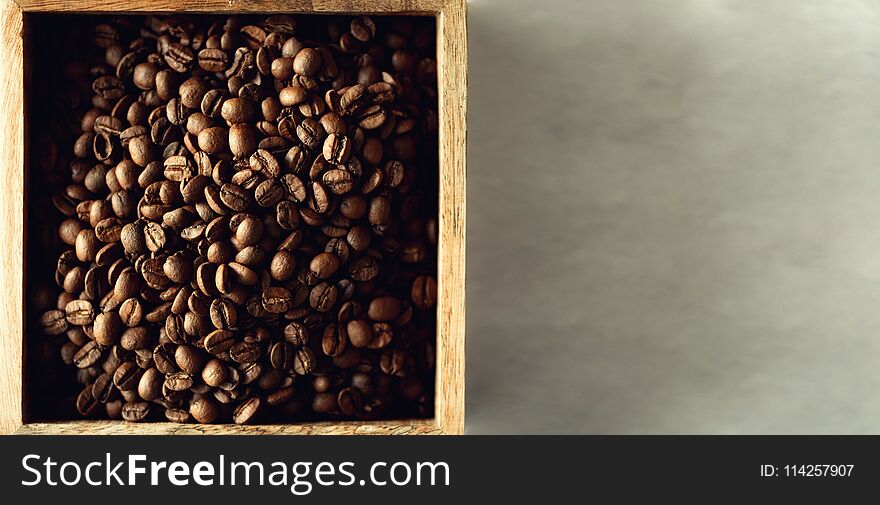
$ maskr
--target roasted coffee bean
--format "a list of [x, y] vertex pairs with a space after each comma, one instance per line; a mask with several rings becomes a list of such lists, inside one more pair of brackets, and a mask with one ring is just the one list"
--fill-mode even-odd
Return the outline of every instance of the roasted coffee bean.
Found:
[[422, 275], [414, 279], [411, 290], [411, 298], [415, 306], [420, 309], [427, 309], [432, 307], [436, 304], [437, 296], [437, 287], [435, 279], [428, 275]]
[[179, 345], [175, 351], [175, 361], [178, 367], [183, 371], [193, 375], [199, 373], [206, 359], [206, 357], [200, 350], [193, 346], [187, 345]]
[[252, 127], [244, 123], [237, 123], [230, 126], [228, 142], [229, 148], [233, 156], [238, 159], [244, 158], [252, 154], [257, 148], [257, 142]]
[[74, 300], [65, 305], [65, 310], [67, 322], [70, 324], [81, 326], [87, 325], [92, 323], [96, 315], [96, 312], [91, 302], [87, 300]]
[[210, 319], [215, 328], [220, 329], [228, 329], [235, 328], [237, 324], [237, 312], [234, 303], [226, 299], [218, 298], [213, 301], [210, 308]]
[[262, 353], [260, 348], [254, 344], [247, 342], [242, 342], [232, 346], [229, 350], [229, 355], [232, 360], [238, 363], [252, 363], [257, 361]]
[[93, 341], [89, 341], [76, 352], [73, 357], [73, 363], [77, 368], [84, 369], [92, 366], [98, 362], [102, 356], [103, 352], [99, 345]]
[[210, 353], [216, 355], [220, 354], [228, 350], [236, 343], [233, 332], [223, 329], [219, 329], [210, 333], [205, 337], [204, 344], [205, 350]]
[[266, 177], [277, 177], [280, 175], [281, 169], [280, 165], [271, 153], [263, 149], [258, 149], [249, 157], [249, 165], [252, 170], [262, 174]]
[[345, 350], [348, 339], [346, 332], [346, 326], [339, 324], [332, 323], [325, 328], [322, 341], [322, 349], [327, 356], [334, 357], [338, 356]]
[[171, 391], [185, 391], [189, 389], [193, 386], [193, 378], [190, 374], [183, 372], [177, 372], [167, 375], [166, 376], [164, 382], [164, 388]]
[[226, 382], [228, 375], [227, 367], [220, 359], [212, 359], [203, 367], [201, 374], [202, 380], [211, 387], [217, 387]]
[[338, 407], [343, 414], [350, 416], [354, 416], [361, 412], [364, 407], [364, 400], [361, 391], [356, 388], [349, 387], [340, 391], [337, 398]]
[[324, 185], [332, 194], [341, 195], [347, 193], [353, 189], [355, 181], [353, 175], [348, 170], [336, 169], [331, 169], [323, 174], [322, 179]]
[[99, 410], [100, 404], [93, 396], [93, 388], [92, 384], [88, 384], [78, 395], [75, 402], [77, 411], [83, 416], [90, 417], [96, 414]]
[[351, 141], [344, 135], [334, 133], [330, 133], [326, 138], [323, 145], [323, 155], [326, 160], [334, 164], [341, 164], [347, 161], [351, 150]]
[[148, 401], [156, 400], [162, 396], [162, 386], [165, 380], [165, 376], [156, 368], [148, 368], [142, 375], [138, 383], [137, 389], [138, 395], [142, 399]]
[[220, 414], [220, 411], [216, 403], [204, 396], [191, 401], [189, 408], [189, 412], [196, 421], [200, 423], [212, 423], [216, 421]]
[[118, 342], [121, 336], [123, 324], [118, 313], [114, 312], [106, 312], [97, 315], [94, 320], [93, 330], [95, 341], [99, 344], [105, 346], [111, 346]]
[[402, 306], [399, 299], [389, 296], [381, 296], [383, 297], [374, 298], [370, 303], [367, 310], [367, 314], [373, 321], [391, 321], [399, 317], [402, 311]]
[[105, 373], [98, 376], [95, 380], [92, 386], [92, 396], [94, 400], [105, 404], [116, 398], [117, 391], [113, 383], [112, 377], [106, 373]]
[[335, 305], [338, 293], [337, 288], [335, 285], [325, 282], [321, 282], [313, 287], [309, 295], [309, 299], [311, 307], [320, 312], [327, 312]]
[[275, 178], [263, 181], [255, 188], [254, 197], [257, 204], [263, 207], [271, 207], [279, 203], [286, 195], [285, 189], [283, 187]]
[[251, 202], [251, 196], [246, 190], [234, 184], [226, 183], [220, 189], [220, 199], [226, 206], [233, 210], [241, 212], [247, 209]]
[[311, 261], [309, 267], [311, 272], [319, 279], [327, 279], [336, 273], [340, 265], [339, 258], [334, 254], [327, 252], [323, 252], [315, 256]]
[[291, 291], [282, 287], [269, 287], [262, 292], [262, 305], [263, 309], [270, 313], [277, 314], [286, 312], [291, 309], [293, 300], [291, 296]]
[[252, 422], [257, 416], [263, 401], [257, 397], [251, 397], [240, 404], [233, 412], [233, 421], [237, 424], [246, 424]]
[[210, 72], [222, 72], [227, 68], [228, 60], [226, 52], [218, 48], [204, 48], [198, 54], [198, 62], [201, 69]]
[[68, 325], [65, 312], [60, 310], [50, 310], [43, 314], [40, 319], [41, 330], [47, 335], [58, 335], [68, 330]]
[[117, 368], [113, 376], [113, 384], [121, 391], [127, 391], [136, 389], [140, 380], [143, 370], [139, 368], [134, 361], [126, 361]]
[[311, 349], [307, 347], [302, 347], [297, 351], [294, 363], [294, 371], [299, 375], [307, 375], [314, 369], [315, 363], [315, 356]]
[[299, 347], [307, 345], [309, 341], [309, 331], [302, 323], [296, 322], [292, 322], [285, 325], [283, 332], [284, 340], [297, 347]]
[[134, 422], [139, 422], [145, 420], [149, 414], [150, 406], [148, 402], [127, 402], [122, 407], [122, 417], [125, 421]]

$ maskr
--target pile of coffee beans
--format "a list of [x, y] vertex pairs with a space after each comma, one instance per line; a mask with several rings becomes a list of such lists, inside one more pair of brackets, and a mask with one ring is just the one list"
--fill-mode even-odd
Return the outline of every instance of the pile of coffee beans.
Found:
[[60, 355], [82, 386], [74, 402], [80, 415], [132, 421], [167, 420], [178, 422], [284, 422], [300, 419], [366, 419], [432, 415], [437, 286], [437, 103], [434, 23], [422, 19], [270, 15], [261, 17], [157, 16], [115, 18], [94, 26], [94, 41], [105, 61], [86, 62], [90, 107], [79, 115], [66, 180], [52, 200], [64, 217], [57, 231], [56, 303], [37, 317], [43, 333], [60, 345]]

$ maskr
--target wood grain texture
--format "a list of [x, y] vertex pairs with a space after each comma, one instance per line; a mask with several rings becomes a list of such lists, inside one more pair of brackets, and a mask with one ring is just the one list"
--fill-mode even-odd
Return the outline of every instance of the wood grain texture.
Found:
[[19, 0], [18, 3], [25, 12], [194, 12], [217, 13], [274, 12], [299, 13], [365, 13], [407, 14], [438, 13], [450, 3], [446, 0], [208, 0], [112, 0], [106, 1], [84, 0]]
[[23, 40], [22, 36], [23, 24], [22, 12], [12, 0], [0, 0], [0, 22], [2, 26], [2, 48], [0, 56], [6, 68], [0, 74], [0, 168], [0, 229], [2, 233], [3, 246], [0, 250], [0, 285], [5, 293], [6, 299], [0, 306], [0, 318], [3, 322], [4, 330], [0, 335], [0, 433], [5, 434], [12, 432], [22, 424], [23, 304], [23, 205], [24, 183], [24, 149]]
[[466, 143], [467, 43], [466, 20], [466, 5], [464, 0], [449, 1], [438, 17], [438, 68], [440, 127], [440, 225], [438, 279], [438, 338], [437, 353], [436, 418], [438, 425], [445, 433], [460, 434], [464, 432], [465, 372], [465, 293]]
[[44, 423], [29, 423], [19, 428], [15, 433], [22, 435], [435, 435], [445, 433], [431, 420], [402, 420], [398, 421], [364, 422], [325, 422], [288, 425], [258, 425], [250, 426], [228, 425], [209, 425], [166, 423], [149, 423], [137, 424], [118, 421], [75, 421]]
[[[7, 246], [1, 254], [0, 285], [10, 291], [10, 301], [1, 308], [8, 327], [14, 329], [0, 340], [0, 433], [35, 434], [142, 434], [147, 435], [250, 434], [336, 435], [343, 434], [388, 435], [458, 434], [464, 433], [465, 326], [465, 188], [467, 57], [466, 0], [344, 0], [228, 1], [205, 0], [113, 1], [101, 3], [79, 0], [68, 1], [20, 0], [17, 5], [10, 0], [0, 0], [3, 4], [3, 55], [5, 61], [15, 62], [1, 79], [3, 144], [0, 167], [6, 183], [0, 191], [2, 237]], [[29, 423], [22, 427], [22, 277], [24, 132], [22, 31], [22, 9], [26, 11], [59, 12], [152, 12], [171, 11], [214, 12], [313, 12], [419, 14], [436, 14], [438, 22], [438, 67], [440, 166], [437, 371], [434, 419], [366, 422], [304, 423], [292, 425], [239, 426], [233, 425], [183, 425], [171, 423], [136, 424], [117, 421], [76, 421]]]

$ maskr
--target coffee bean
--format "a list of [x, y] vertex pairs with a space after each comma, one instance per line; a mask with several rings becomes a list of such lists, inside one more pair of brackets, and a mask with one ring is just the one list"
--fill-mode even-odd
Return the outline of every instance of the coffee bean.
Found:
[[234, 328], [237, 323], [237, 312], [234, 303], [226, 299], [218, 298], [213, 301], [210, 308], [210, 315], [211, 321], [215, 328], [220, 329], [227, 329]]
[[326, 282], [321, 282], [312, 288], [309, 297], [311, 307], [320, 312], [326, 312], [330, 310], [336, 302], [338, 293], [335, 285], [329, 284]]
[[284, 188], [275, 178], [265, 180], [256, 187], [254, 197], [258, 205], [265, 207], [271, 207], [279, 203], [286, 196], [286, 192]]
[[290, 290], [282, 287], [269, 287], [263, 291], [262, 298], [262, 305], [263, 309], [270, 313], [277, 314], [286, 312], [291, 309], [292, 300]]
[[369, 324], [365, 321], [361, 319], [355, 319], [348, 322], [346, 326], [347, 334], [352, 345], [357, 348], [366, 347], [373, 339], [373, 334]]
[[165, 416], [168, 421], [178, 423], [187, 423], [190, 419], [190, 413], [186, 410], [174, 408], [166, 408], [165, 411]]
[[79, 393], [76, 399], [76, 408], [80, 415], [87, 417], [90, 417], [96, 414], [99, 408], [100, 404], [93, 396], [93, 387], [90, 383]]
[[259, 412], [262, 402], [259, 397], [251, 397], [240, 404], [233, 412], [233, 421], [237, 424], [246, 424], [252, 422]]
[[309, 204], [312, 210], [313, 210], [319, 214], [324, 214], [329, 210], [331, 202], [330, 195], [324, 185], [318, 182], [312, 182], [310, 186], [310, 197]]
[[117, 368], [113, 376], [113, 384], [121, 391], [128, 391], [136, 388], [143, 372], [134, 361], [126, 361]]
[[255, 113], [252, 101], [237, 97], [223, 101], [220, 116], [230, 124], [239, 123], [244, 123], [253, 121]]
[[281, 169], [280, 165], [271, 153], [263, 149], [258, 149], [249, 157], [249, 165], [252, 170], [262, 174], [266, 177], [277, 177], [280, 175]]
[[237, 123], [230, 126], [229, 133], [228, 144], [231, 152], [235, 158], [240, 159], [244, 158], [252, 154], [257, 148], [257, 142], [252, 128], [248, 125], [244, 123]]
[[140, 302], [137, 298], [128, 298], [119, 306], [119, 315], [122, 323], [129, 327], [134, 327], [139, 325], [143, 318], [144, 313], [143, 308]]
[[183, 372], [177, 372], [165, 376], [164, 387], [171, 391], [185, 391], [193, 386], [193, 378], [190, 374]]
[[200, 350], [193, 346], [187, 345], [179, 345], [175, 351], [175, 361], [178, 367], [183, 371], [190, 374], [195, 375], [199, 373], [206, 359], [204, 355]]
[[372, 300], [369, 305], [367, 311], [368, 316], [375, 321], [390, 321], [395, 319], [401, 315], [402, 307], [399, 299], [388, 296], [382, 296]]
[[392, 326], [389, 323], [378, 322], [371, 324], [371, 329], [374, 336], [371, 342], [365, 346], [369, 349], [381, 349], [387, 346], [392, 342], [394, 335]]
[[314, 369], [315, 363], [315, 356], [309, 347], [302, 347], [297, 351], [294, 363], [294, 371], [299, 375], [307, 375]]
[[[60, 357], [77, 368], [76, 378], [85, 388], [76, 399], [81, 414], [136, 421], [152, 419], [149, 403], [158, 403], [166, 419], [175, 422], [253, 422], [265, 413], [267, 421], [320, 416], [374, 419], [387, 415], [430, 415], [437, 297], [436, 256], [437, 237], [436, 196], [437, 68], [430, 28], [417, 19], [302, 18], [309, 41], [294, 38], [295, 17], [274, 14], [263, 19], [233, 17], [212, 25], [195, 16], [149, 16], [142, 22], [108, 22], [98, 27], [95, 40], [103, 49], [89, 79], [91, 96], [79, 98], [56, 79], [58, 93], [86, 106], [70, 126], [70, 146], [54, 156], [71, 166], [66, 178], [46, 179], [54, 205], [63, 215], [55, 241], [65, 245], [49, 276], [64, 291], [56, 300], [42, 295], [36, 320], [45, 335], [67, 335]], [[52, 132], [65, 130], [64, 111]], [[34, 174], [33, 188], [43, 187], [42, 174]]]
[[348, 160], [351, 148], [351, 144], [347, 136], [334, 133], [330, 133], [324, 141], [323, 148], [323, 155], [326, 160], [334, 164], [341, 164]]
[[68, 325], [65, 312], [60, 310], [51, 310], [46, 312], [41, 316], [40, 321], [41, 328], [44, 333], [48, 335], [58, 335], [66, 331], [68, 327]]
[[125, 421], [134, 422], [139, 422], [145, 420], [149, 414], [150, 408], [149, 403], [145, 402], [127, 402], [122, 407], [122, 417]]
[[354, 416], [361, 412], [364, 407], [364, 401], [363, 396], [358, 389], [349, 387], [340, 391], [337, 397], [337, 401], [340, 411], [344, 414], [350, 416]]
[[232, 360], [238, 363], [251, 363], [255, 362], [260, 358], [261, 350], [257, 345], [247, 342], [241, 342], [232, 346], [229, 350], [229, 355]]
[[222, 72], [227, 68], [228, 60], [227, 53], [218, 48], [207, 48], [201, 50], [198, 54], [198, 62], [201, 69], [210, 72]]
[[228, 376], [227, 367], [220, 359], [212, 359], [206, 364], [202, 370], [201, 375], [203, 381], [210, 386], [214, 387], [218, 387], [226, 381]]
[[94, 325], [93, 329], [95, 341], [101, 345], [108, 346], [113, 345], [118, 342], [122, 332], [122, 322], [119, 316], [116, 312], [105, 312], [97, 315], [94, 320]]
[[416, 278], [413, 282], [411, 290], [411, 298], [415, 306], [420, 309], [427, 309], [432, 307], [436, 304], [437, 296], [437, 288], [435, 279], [428, 275], [423, 275]]
[[217, 407], [216, 403], [205, 397], [201, 397], [194, 400], [190, 403], [189, 411], [193, 418], [198, 422], [208, 424], [216, 421], [220, 414], [219, 408]]
[[208, 334], [204, 341], [205, 350], [211, 354], [218, 355], [230, 349], [235, 343], [234, 334], [230, 331], [222, 329], [218, 329]]
[[345, 349], [347, 344], [348, 338], [346, 331], [346, 326], [334, 323], [327, 326], [324, 331], [322, 341], [322, 349], [327, 356], [334, 357], [339, 356]]

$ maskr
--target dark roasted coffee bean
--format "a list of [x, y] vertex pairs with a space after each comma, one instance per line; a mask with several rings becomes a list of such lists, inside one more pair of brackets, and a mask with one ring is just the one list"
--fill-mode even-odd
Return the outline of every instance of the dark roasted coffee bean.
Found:
[[230, 349], [235, 343], [234, 334], [230, 330], [218, 329], [208, 334], [204, 341], [205, 350], [210, 353], [216, 355], [224, 352]]
[[302, 323], [296, 322], [291, 322], [286, 325], [283, 331], [284, 340], [295, 346], [299, 347], [307, 345], [309, 341], [309, 331]]
[[292, 300], [290, 290], [282, 287], [269, 287], [262, 292], [262, 303], [263, 309], [270, 313], [277, 314], [286, 312], [292, 308]]
[[232, 360], [238, 363], [252, 363], [257, 361], [262, 353], [259, 347], [254, 344], [247, 342], [242, 342], [232, 346], [229, 350], [229, 355]]
[[307, 375], [314, 369], [315, 363], [315, 356], [311, 349], [307, 347], [302, 347], [297, 351], [294, 363], [294, 371], [299, 375]]
[[74, 325], [84, 326], [93, 323], [96, 313], [96, 312], [91, 302], [87, 300], [73, 300], [66, 305], [65, 310], [67, 322]]
[[262, 403], [261, 399], [257, 397], [251, 397], [240, 404], [233, 412], [233, 421], [237, 424], [246, 424], [252, 422], [257, 416], [260, 410]]
[[339, 408], [342, 413], [349, 416], [354, 416], [361, 412], [364, 407], [364, 401], [362, 393], [356, 388], [349, 387], [340, 391], [337, 398]]
[[171, 43], [164, 55], [165, 62], [167, 63], [170, 68], [179, 73], [182, 73], [188, 70], [192, 63], [195, 57], [191, 49], [179, 43]]
[[92, 387], [92, 397], [97, 401], [101, 403], [107, 403], [116, 398], [117, 391], [113, 383], [112, 377], [105, 373], [97, 377]]
[[262, 174], [266, 177], [277, 177], [280, 175], [281, 169], [280, 165], [271, 153], [263, 149], [258, 149], [250, 157], [248, 161], [251, 169]]
[[322, 349], [327, 356], [334, 357], [338, 356], [345, 350], [348, 339], [346, 332], [346, 328], [344, 325], [332, 323], [325, 328], [322, 340]]
[[189, 412], [196, 421], [202, 423], [212, 423], [216, 421], [220, 414], [220, 411], [216, 403], [206, 397], [201, 397], [190, 402]]
[[204, 48], [198, 54], [198, 62], [201, 69], [210, 72], [223, 72], [227, 67], [228, 58], [226, 52], [218, 48]]
[[322, 282], [313, 287], [309, 295], [309, 299], [311, 307], [320, 312], [327, 312], [333, 307], [336, 302], [338, 293], [335, 285]]
[[85, 387], [78, 395], [75, 402], [77, 411], [83, 416], [90, 417], [96, 414], [99, 410], [100, 404], [93, 396], [93, 386], [90, 384]]
[[68, 327], [68, 325], [65, 312], [60, 310], [51, 310], [46, 312], [41, 316], [40, 321], [41, 328], [44, 333], [48, 335], [58, 335], [66, 331]]
[[249, 193], [241, 187], [234, 184], [226, 183], [220, 189], [220, 198], [225, 205], [231, 209], [240, 212], [247, 209], [251, 202], [251, 197]]
[[201, 374], [202, 380], [208, 385], [212, 387], [218, 387], [226, 381], [228, 376], [227, 366], [220, 359], [212, 359], [203, 367]]
[[150, 406], [148, 402], [127, 402], [122, 407], [122, 417], [125, 421], [134, 422], [139, 422], [145, 420], [149, 414]]
[[116, 370], [113, 376], [113, 384], [121, 391], [129, 391], [137, 388], [141, 376], [143, 372], [134, 361], [128, 361], [121, 364]]

